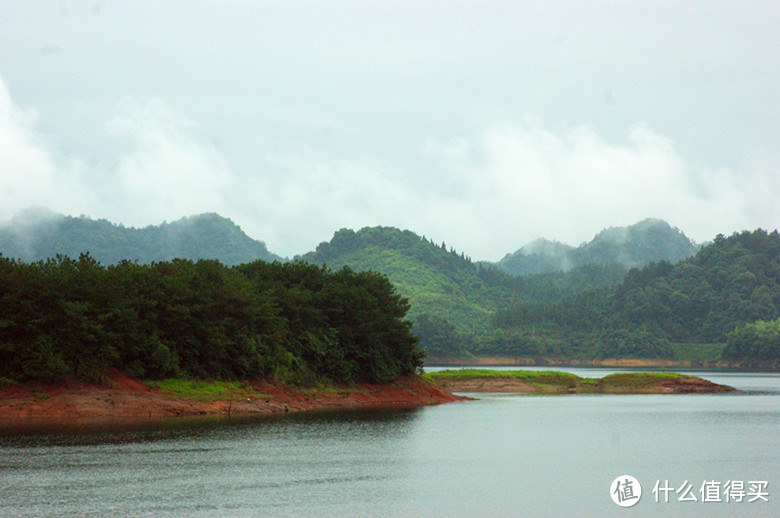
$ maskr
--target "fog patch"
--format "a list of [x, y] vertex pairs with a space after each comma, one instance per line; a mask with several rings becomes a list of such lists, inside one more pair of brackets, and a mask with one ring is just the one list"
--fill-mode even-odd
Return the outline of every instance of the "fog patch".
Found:
[[[472, 177], [473, 192], [482, 194], [472, 199], [475, 214], [479, 215], [473, 226], [477, 230], [469, 235], [468, 249], [481, 249], [494, 258], [501, 257], [508, 249], [516, 249], [538, 236], [570, 243], [577, 243], [605, 228], [635, 223], [651, 215], [681, 226], [696, 240], [703, 241], [717, 234], [752, 228], [779, 219], [772, 197], [780, 191], [780, 179], [768, 175], [769, 165], [738, 170], [704, 168], [689, 161], [677, 151], [674, 142], [643, 124], [629, 128], [624, 142], [609, 142], [584, 125], [555, 133], [532, 121], [499, 125], [488, 128], [477, 141], [459, 144], [468, 166], [457, 173]], [[447, 164], [456, 152], [450, 147], [441, 162]], [[610, 239], [621, 241], [626, 236], [610, 235]]]
[[107, 123], [107, 131], [115, 138], [125, 143], [129, 150], [119, 158], [114, 174], [116, 190], [114, 197], [121, 202], [120, 212], [116, 217], [132, 224], [148, 224], [163, 220], [179, 219], [183, 216], [204, 212], [225, 211], [228, 207], [228, 191], [232, 186], [233, 180], [223, 158], [215, 148], [198, 139], [195, 135], [195, 125], [172, 111], [163, 101], [155, 100], [143, 103], [132, 99], [125, 99], [122, 104], [122, 115], [114, 118]]

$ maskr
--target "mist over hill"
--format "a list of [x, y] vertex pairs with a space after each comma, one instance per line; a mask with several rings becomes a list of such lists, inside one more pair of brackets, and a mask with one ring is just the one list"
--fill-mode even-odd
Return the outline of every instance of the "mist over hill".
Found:
[[693, 255], [700, 248], [680, 230], [659, 219], [646, 219], [633, 225], [625, 227], [611, 227], [600, 232], [592, 240], [577, 247], [541, 238], [532, 242], [513, 253], [507, 255], [496, 264], [498, 268], [512, 275], [522, 275], [560, 271], [567, 271], [580, 266], [591, 264], [620, 264], [628, 269], [647, 265], [653, 262], [666, 261], [673, 263]]
[[182, 218], [174, 222], [140, 228], [134, 228], [112, 223], [104, 219], [94, 220], [84, 216], [76, 217], [62, 215], [43, 208], [34, 208], [18, 213], [10, 222], [0, 225], [0, 251], [4, 256], [30, 262], [62, 255], [77, 258], [83, 253], [87, 253], [100, 262], [106, 264], [115, 264], [123, 260], [137, 261], [141, 263], [170, 260], [175, 258], [192, 259], [217, 259], [227, 265], [234, 265], [258, 260], [275, 261], [284, 259], [268, 251], [265, 243], [250, 238], [233, 221], [213, 213], [208, 213]]

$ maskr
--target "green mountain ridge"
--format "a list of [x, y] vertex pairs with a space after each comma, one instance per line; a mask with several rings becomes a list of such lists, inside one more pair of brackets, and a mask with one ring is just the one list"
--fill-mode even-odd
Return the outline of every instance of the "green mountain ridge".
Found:
[[[473, 263], [468, 257], [407, 231], [384, 227], [369, 227], [356, 231], [342, 229], [313, 252], [295, 259], [336, 268], [345, 267], [382, 272], [411, 303], [410, 315], [422, 346], [434, 358], [476, 355], [530, 356], [587, 359], [615, 357], [716, 360], [737, 327], [749, 325], [748, 334], [764, 333], [761, 337], [753, 339], [766, 362], [774, 356], [765, 338], [775, 324], [754, 324], [780, 318], [780, 246], [777, 232], [759, 230], [717, 238], [694, 255], [673, 263], [668, 260], [652, 261], [648, 265], [630, 270], [618, 263], [581, 265], [565, 272], [513, 276], [488, 263]], [[635, 258], [662, 255], [669, 227], [651, 219], [631, 227], [606, 230], [578, 250], [596, 249], [603, 259], [611, 249]], [[669, 255], [673, 258], [689, 250], [690, 241], [677, 231], [672, 232], [681, 237]], [[746, 348], [734, 345], [723, 352], [728, 358], [739, 361]], [[625, 244], [640, 243], [635, 251]]]
[[424, 314], [451, 316], [458, 323], [486, 322], [492, 312], [496, 310], [495, 298], [503, 294], [489, 292], [489, 285], [480, 277], [478, 268], [467, 258], [443, 246], [436, 245], [412, 232], [389, 227], [367, 227], [357, 231], [343, 229], [336, 232], [330, 242], [321, 243], [315, 251], [296, 258], [303, 261], [336, 269], [346, 266], [357, 271], [376, 271], [385, 274], [403, 296], [407, 297], [412, 303], [410, 318], [415, 319]]
[[212, 212], [183, 218], [173, 222], [141, 228], [133, 228], [115, 224], [103, 219], [95, 220], [83, 216], [79, 217], [66, 216], [41, 208], [34, 208], [19, 213], [11, 221], [0, 227], [0, 252], [6, 257], [28, 261], [36, 261], [60, 255], [76, 258], [87, 252], [102, 264], [115, 264], [123, 260], [137, 261], [143, 263], [171, 260], [175, 258], [190, 259], [217, 259], [227, 265], [246, 263], [259, 259], [270, 262], [285, 260], [269, 251], [264, 243], [250, 238], [232, 221]]

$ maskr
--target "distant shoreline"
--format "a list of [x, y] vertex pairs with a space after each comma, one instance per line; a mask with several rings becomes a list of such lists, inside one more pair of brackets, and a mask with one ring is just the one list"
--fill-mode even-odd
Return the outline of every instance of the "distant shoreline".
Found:
[[485, 366], [497, 366], [581, 367], [648, 368], [665, 369], [669, 368], [733, 370], [754, 370], [775, 372], [780, 370], [780, 365], [771, 364], [763, 365], [746, 365], [745, 362], [724, 360], [673, 360], [653, 358], [615, 358], [595, 359], [591, 360], [554, 357], [504, 356], [479, 356], [467, 357], [441, 356], [426, 358], [426, 365], [431, 366], [452, 367]]
[[0, 420], [4, 424], [49, 423], [76, 424], [81, 421], [107, 420], [128, 421], [150, 421], [176, 417], [277, 415], [318, 410], [399, 408], [409, 408], [458, 401], [466, 399], [446, 392], [418, 376], [407, 376], [386, 384], [361, 383], [308, 389], [288, 386], [273, 380], [262, 380], [247, 382], [242, 389], [209, 397], [177, 394], [114, 371], [99, 385], [78, 382], [51, 384], [31, 382], [0, 387]]

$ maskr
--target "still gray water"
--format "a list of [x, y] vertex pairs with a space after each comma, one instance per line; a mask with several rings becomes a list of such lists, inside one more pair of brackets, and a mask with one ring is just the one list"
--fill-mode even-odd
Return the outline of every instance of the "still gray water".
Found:
[[[743, 392], [717, 395], [580, 395], [552, 396], [480, 394], [478, 400], [403, 411], [328, 413], [259, 420], [179, 421], [147, 426], [83, 429], [5, 430], [0, 437], [0, 516], [603, 516], [780, 516], [780, 375], [760, 373], [696, 373], [708, 379], [740, 388]], [[634, 507], [622, 509], [610, 497], [611, 482], [620, 475], [633, 475], [642, 486], [642, 497]], [[745, 493], [741, 502], [725, 502], [726, 482], [742, 481]], [[655, 501], [653, 489], [656, 482], [670, 486], [669, 502]], [[580, 375], [601, 376], [608, 370], [567, 369]], [[698, 501], [678, 501], [688, 494]], [[686, 480], [691, 486], [690, 492], [683, 491]], [[700, 491], [706, 481], [709, 495]]]

